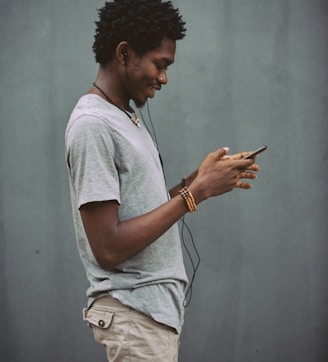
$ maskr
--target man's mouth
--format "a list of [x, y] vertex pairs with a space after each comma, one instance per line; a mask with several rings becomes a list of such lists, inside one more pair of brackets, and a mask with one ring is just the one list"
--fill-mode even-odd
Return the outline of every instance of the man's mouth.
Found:
[[157, 91], [161, 90], [161, 86], [159, 85], [151, 85], [147, 88], [154, 89], [152, 90]]
[[161, 85], [151, 85], [147, 87], [149, 88], [148, 89], [151, 91], [151, 95], [149, 95], [149, 98], [153, 98], [155, 96], [155, 92], [161, 90]]

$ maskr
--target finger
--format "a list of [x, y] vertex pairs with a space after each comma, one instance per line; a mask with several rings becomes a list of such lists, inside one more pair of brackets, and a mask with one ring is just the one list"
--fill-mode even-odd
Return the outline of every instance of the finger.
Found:
[[231, 158], [235, 160], [239, 160], [248, 155], [252, 152], [250, 151], [242, 151], [244, 152], [237, 153], [230, 156]]
[[257, 175], [252, 172], [242, 172], [239, 174], [239, 178], [246, 179], [244, 178], [249, 179], [253, 179], [253, 180], [257, 178]]
[[256, 163], [253, 164], [246, 168], [246, 170], [254, 171], [256, 172], [260, 171], [260, 166], [259, 168], [258, 164], [254, 164]]
[[234, 164], [234, 168], [236, 169], [240, 169], [238, 170], [243, 171], [251, 168], [254, 163], [254, 159], [242, 159], [238, 160], [230, 159]]
[[229, 152], [229, 148], [227, 147], [222, 147], [224, 148], [220, 148], [213, 152], [213, 153], [217, 159], [221, 159], [223, 157]]
[[239, 180], [236, 184], [235, 187], [237, 188], [246, 189], [250, 189], [254, 186], [252, 184], [245, 182]]

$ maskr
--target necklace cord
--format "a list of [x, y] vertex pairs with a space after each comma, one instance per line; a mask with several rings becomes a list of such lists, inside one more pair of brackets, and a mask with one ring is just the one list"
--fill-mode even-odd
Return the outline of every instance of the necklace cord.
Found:
[[108, 102], [118, 108], [127, 115], [130, 120], [139, 128], [140, 128], [140, 124], [139, 119], [137, 115], [134, 110], [130, 107], [134, 115], [134, 119], [126, 110], [119, 106], [111, 100], [111, 98], [104, 92], [102, 88], [101, 88], [94, 82], [93, 81], [93, 85], [97, 90], [98, 89]]

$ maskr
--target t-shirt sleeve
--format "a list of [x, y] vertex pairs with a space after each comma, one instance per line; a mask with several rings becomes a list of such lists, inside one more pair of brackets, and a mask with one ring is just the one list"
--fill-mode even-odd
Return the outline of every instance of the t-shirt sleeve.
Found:
[[99, 118], [92, 116], [82, 116], [73, 123], [67, 133], [67, 161], [73, 189], [76, 196], [78, 208], [87, 203], [91, 202], [113, 200], [120, 202], [119, 179], [115, 159], [118, 156], [115, 147], [115, 140], [112, 131], [105, 121]]

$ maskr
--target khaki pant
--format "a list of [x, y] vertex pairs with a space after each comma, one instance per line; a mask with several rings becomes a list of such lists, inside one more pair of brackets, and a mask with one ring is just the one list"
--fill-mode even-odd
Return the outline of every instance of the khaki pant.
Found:
[[142, 361], [165, 362], [178, 362], [179, 335], [172, 328], [156, 322], [151, 318], [131, 308], [124, 305], [117, 300], [109, 296], [105, 296], [95, 301], [89, 310], [84, 309], [84, 320], [88, 321], [93, 330], [96, 341], [105, 346], [106, 350], [107, 358], [109, 362], [137, 362]]

